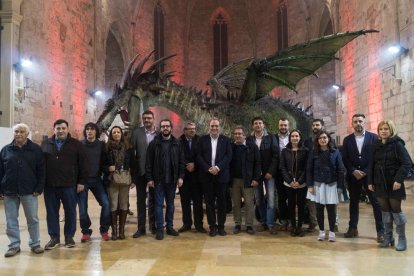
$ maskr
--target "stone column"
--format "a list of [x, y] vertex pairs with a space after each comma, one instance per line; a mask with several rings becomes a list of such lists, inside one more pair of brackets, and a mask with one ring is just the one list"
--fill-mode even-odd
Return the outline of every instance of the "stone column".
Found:
[[20, 12], [21, 0], [3, 0], [0, 12], [1, 23], [3, 28], [1, 32], [1, 66], [0, 70], [1, 74], [0, 77], [1, 81], [0, 94], [0, 127], [11, 127], [14, 123], [14, 104], [15, 82], [15, 77], [16, 73], [13, 66], [18, 60], [19, 27], [22, 19]]

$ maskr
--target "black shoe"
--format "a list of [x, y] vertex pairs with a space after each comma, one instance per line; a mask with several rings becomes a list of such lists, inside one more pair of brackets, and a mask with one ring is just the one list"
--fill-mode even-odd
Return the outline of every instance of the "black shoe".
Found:
[[59, 240], [55, 238], [51, 238], [51, 239], [45, 246], [45, 250], [51, 250], [59, 246], [60, 245], [60, 241]]
[[174, 236], [179, 236], [179, 233], [175, 230], [172, 228], [171, 229], [167, 229], [166, 231], [167, 235]]
[[[350, 228], [352, 227], [348, 228], [347, 232], [345, 234], [344, 232], [344, 237], [347, 238], [351, 238], [358, 237], [358, 232], [357, 228]], [[335, 232], [337, 232], [336, 230]]]
[[154, 237], [158, 240], [163, 240], [164, 238], [164, 232], [162, 231], [157, 231], [156, 233], [156, 237]]
[[218, 230], [218, 234], [221, 236], [226, 236], [227, 234], [225, 230], [223, 229], [225, 228], [219, 228]]
[[9, 248], [5, 254], [4, 256], [7, 257], [12, 257], [19, 253], [21, 251], [20, 248], [21, 247], [16, 247], [12, 248]]
[[217, 228], [215, 227], [210, 227], [210, 229], [209, 236], [214, 237], [217, 235]]
[[65, 247], [67, 248], [71, 248], [75, 247], [75, 240], [74, 242], [73, 238], [65, 238]]
[[197, 227], [196, 230], [196, 232], [201, 233], [207, 233], [207, 229], [206, 231], [203, 227]]
[[138, 238], [147, 234], [146, 233], [145, 231], [137, 230], [133, 235], [132, 237], [134, 238]]
[[177, 231], [180, 233], [184, 232], [189, 231], [191, 230], [191, 226], [184, 225]]
[[251, 235], [255, 234], [255, 231], [253, 227], [251, 226], [247, 226], [246, 228], [246, 232]]
[[241, 226], [239, 225], [235, 225], [234, 229], [233, 230], [233, 234], [237, 234], [241, 232]]
[[157, 229], [154, 227], [152, 227], [151, 230], [151, 234], [155, 235], [157, 233]]

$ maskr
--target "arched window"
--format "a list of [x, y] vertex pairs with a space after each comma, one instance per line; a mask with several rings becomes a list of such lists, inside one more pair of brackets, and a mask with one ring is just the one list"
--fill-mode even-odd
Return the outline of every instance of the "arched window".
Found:
[[[159, 2], [155, 5], [154, 14], [154, 51], [155, 49], [154, 56], [155, 60], [157, 60], [162, 57], [164, 56], [164, 16], [161, 5]], [[159, 71], [162, 72], [164, 71], [164, 65], [160, 63], [159, 67]]]
[[288, 28], [287, 9], [287, 5], [285, 1], [282, 1], [279, 6], [276, 17], [277, 17], [277, 29], [278, 47], [278, 51], [288, 47]]
[[228, 50], [227, 27], [227, 23], [225, 19], [220, 12], [215, 19], [213, 26], [214, 51], [214, 74], [216, 74], [223, 68], [228, 64]]

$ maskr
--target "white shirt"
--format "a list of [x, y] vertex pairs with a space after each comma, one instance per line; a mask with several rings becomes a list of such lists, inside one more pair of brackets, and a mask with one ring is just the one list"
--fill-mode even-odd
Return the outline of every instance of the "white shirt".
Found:
[[261, 143], [264, 135], [263, 133], [259, 138], [256, 134], [255, 137], [255, 143], [260, 150]]
[[145, 129], [145, 132], [147, 140], [147, 144], [149, 144], [155, 137], [157, 133], [156, 134], [156, 130], [155, 127], [153, 131], [147, 131], [147, 129]]
[[216, 138], [214, 138], [210, 136], [211, 140], [212, 152], [211, 162], [211, 166], [214, 167], [215, 165], [216, 152], [217, 150], [218, 137]]
[[354, 133], [355, 138], [359, 154], [361, 154], [364, 141], [365, 135], [365, 130], [361, 135], [357, 135]]
[[286, 135], [284, 135], [278, 134], [279, 140], [279, 146], [280, 152], [285, 148], [289, 141], [289, 133]]

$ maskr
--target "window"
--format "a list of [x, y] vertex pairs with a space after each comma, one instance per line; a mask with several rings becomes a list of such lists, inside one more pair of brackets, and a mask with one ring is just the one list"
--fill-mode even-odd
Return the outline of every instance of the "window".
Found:
[[228, 64], [228, 50], [227, 27], [227, 23], [222, 14], [220, 12], [216, 18], [213, 26], [214, 46], [214, 74], [216, 74]]
[[288, 47], [288, 29], [287, 10], [287, 6], [285, 2], [282, 2], [279, 6], [277, 13], [277, 29], [278, 47], [278, 51]]
[[[155, 60], [157, 60], [162, 57], [164, 57], [164, 15], [160, 3], [157, 3], [154, 10], [154, 51], [155, 49], [154, 56]], [[160, 64], [159, 67], [159, 71], [162, 72], [164, 71], [164, 64]]]

